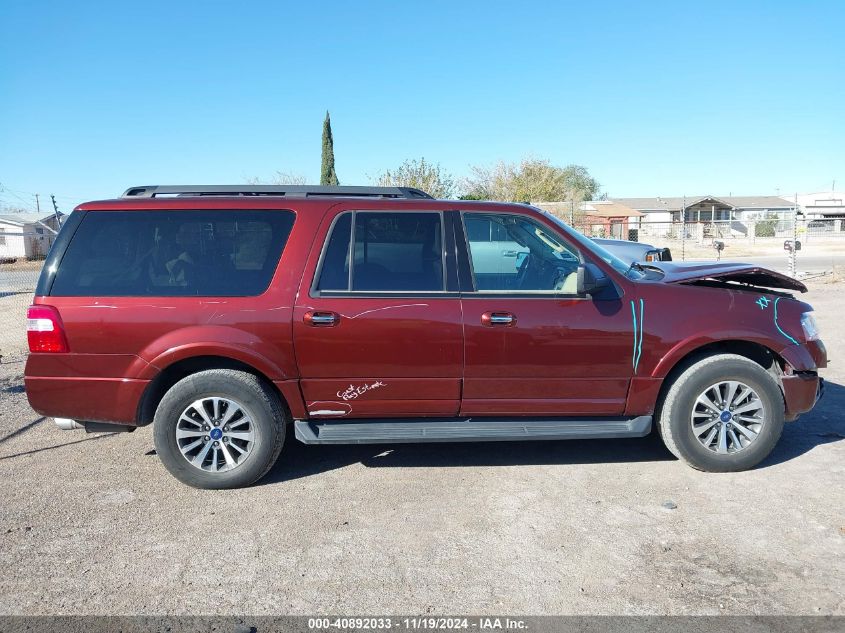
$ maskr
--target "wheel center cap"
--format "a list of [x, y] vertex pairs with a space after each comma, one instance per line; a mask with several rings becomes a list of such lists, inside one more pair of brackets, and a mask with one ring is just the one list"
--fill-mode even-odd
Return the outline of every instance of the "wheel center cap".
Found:
[[732, 418], [732, 414], [728, 411], [723, 411], [720, 415], [720, 420], [723, 422], [727, 422], [731, 420]]
[[210, 436], [214, 441], [219, 440], [222, 438], [223, 434], [222, 430], [219, 428], [215, 428], [210, 431]]

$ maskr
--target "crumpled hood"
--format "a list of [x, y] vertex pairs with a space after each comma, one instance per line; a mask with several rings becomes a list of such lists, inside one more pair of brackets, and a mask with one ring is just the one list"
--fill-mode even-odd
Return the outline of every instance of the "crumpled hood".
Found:
[[722, 281], [729, 281], [761, 287], [778, 288], [807, 292], [807, 287], [799, 281], [780, 273], [753, 264], [729, 262], [649, 262], [646, 267], [660, 270], [664, 275], [663, 282], [668, 283], [679, 283], [710, 279]]

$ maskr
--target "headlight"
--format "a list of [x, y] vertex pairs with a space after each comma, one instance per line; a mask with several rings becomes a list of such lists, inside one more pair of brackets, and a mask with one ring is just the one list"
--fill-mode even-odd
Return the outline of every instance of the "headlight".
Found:
[[806, 340], [811, 341], [819, 339], [819, 329], [813, 312], [804, 312], [801, 316], [801, 324]]

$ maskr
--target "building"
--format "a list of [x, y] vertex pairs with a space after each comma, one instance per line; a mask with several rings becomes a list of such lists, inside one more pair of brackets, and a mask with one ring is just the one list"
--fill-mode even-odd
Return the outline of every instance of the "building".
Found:
[[823, 219], [840, 220], [845, 219], [845, 192], [830, 190], [832, 191], [802, 194], [798, 194], [797, 199], [800, 211], [806, 216], [808, 220], [819, 219]]
[[787, 200], [777, 196], [689, 196], [685, 197], [617, 198], [613, 200], [645, 214], [644, 222], [681, 222], [681, 211], [687, 209], [684, 221], [692, 223], [697, 222], [731, 222], [777, 216], [779, 219], [791, 214], [795, 205]]
[[700, 241], [706, 238], [744, 237], [755, 238], [758, 221], [765, 220], [774, 225], [768, 231], [784, 230], [791, 222], [795, 207], [794, 203], [777, 196], [709, 196], [634, 198], [614, 198], [613, 200], [645, 214], [636, 225], [638, 235], [666, 238], [678, 237], [681, 231], [680, 227], [685, 225], [686, 236]]
[[629, 239], [629, 229], [632, 223], [645, 216], [645, 213], [631, 208], [618, 201], [609, 200], [585, 201], [579, 205], [577, 214], [572, 203], [566, 202], [556, 202], [534, 203], [534, 206], [545, 210], [582, 230], [586, 234], [593, 237], [607, 237], [617, 239]]
[[[45, 258], [54, 241], [60, 227], [55, 214], [46, 215], [27, 213], [0, 215], [0, 261], [12, 259], [41, 259]], [[64, 217], [59, 213], [59, 218]]]

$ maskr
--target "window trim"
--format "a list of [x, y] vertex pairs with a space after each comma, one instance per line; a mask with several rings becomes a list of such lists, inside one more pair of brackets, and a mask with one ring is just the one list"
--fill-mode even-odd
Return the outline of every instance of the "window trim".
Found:
[[[447, 270], [446, 235], [445, 230], [447, 210], [414, 209], [404, 210], [378, 209], [346, 209], [339, 212], [333, 219], [325, 236], [318, 261], [310, 285], [309, 294], [311, 298], [329, 297], [336, 298], [393, 298], [423, 297], [432, 298], [451, 298], [459, 296], [459, 292], [449, 289], [449, 276]], [[438, 214], [440, 219], [442, 290], [351, 290], [353, 279], [356, 217], [358, 213], [371, 213], [405, 215], [412, 214]], [[338, 220], [346, 214], [351, 214], [350, 241], [348, 255], [350, 263], [346, 290], [320, 290], [318, 286], [322, 273], [328, 247]]]
[[[335, 290], [326, 290], [322, 291], [317, 287], [321, 276], [323, 267], [329, 244], [334, 233], [335, 227], [342, 217], [348, 214], [351, 214], [350, 227], [350, 249], [353, 242], [352, 235], [354, 232], [354, 212], [349, 210], [344, 210], [339, 213], [332, 219], [325, 237], [310, 286], [309, 293], [309, 297], [315, 297], [326, 296], [326, 293], [333, 292], [340, 292]], [[347, 289], [351, 284], [351, 265], [350, 267], [350, 274], [347, 275]], [[350, 256], [349, 249], [346, 256]]]
[[582, 300], [591, 300], [590, 295], [581, 295], [577, 293], [565, 293], [556, 291], [528, 290], [479, 290], [477, 286], [471, 251], [470, 243], [466, 229], [465, 215], [486, 215], [513, 216], [524, 219], [558, 237], [567, 246], [574, 249], [578, 253], [580, 265], [585, 265], [585, 257], [582, 249], [568, 240], [556, 230], [551, 229], [529, 215], [521, 213], [505, 213], [494, 211], [469, 211], [461, 210], [460, 220], [463, 231], [463, 262], [459, 262], [459, 266], [466, 266], [474, 290], [461, 292], [461, 297], [469, 299], [474, 298], [520, 298]]

